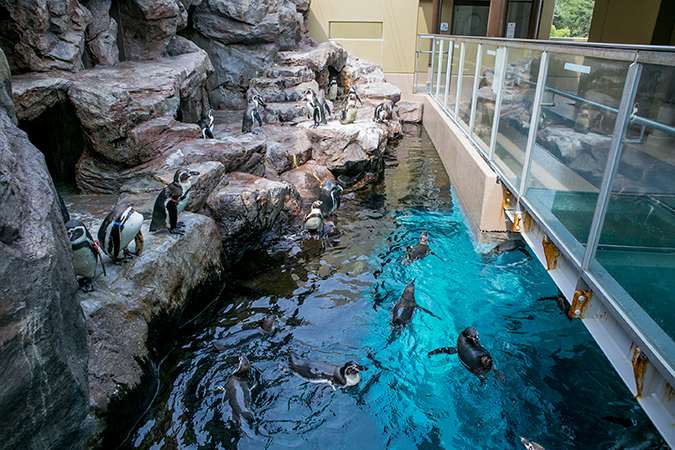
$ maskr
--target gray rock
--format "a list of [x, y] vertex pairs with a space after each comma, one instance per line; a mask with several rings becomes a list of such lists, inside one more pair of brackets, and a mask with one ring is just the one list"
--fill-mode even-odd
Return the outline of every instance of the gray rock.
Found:
[[318, 198], [322, 182], [335, 178], [328, 168], [319, 164], [315, 160], [311, 160], [304, 164], [294, 169], [286, 172], [281, 175], [281, 179], [293, 185], [298, 193], [303, 204], [307, 207]]
[[119, 51], [117, 45], [118, 24], [110, 15], [110, 11], [112, 0], [89, 0], [86, 4], [86, 8], [91, 12], [92, 20], [86, 30], [86, 43], [92, 65], [97, 66], [112, 66], [119, 61]]
[[405, 101], [401, 100], [396, 103], [397, 111], [401, 122], [408, 123], [421, 123], [423, 118], [423, 108], [424, 104], [420, 102], [412, 101]]
[[0, 242], [0, 277], [3, 281], [0, 288], [0, 360], [2, 364], [3, 382], [0, 391], [0, 439], [5, 449], [82, 448], [84, 437], [81, 423], [86, 415], [88, 394], [86, 334], [82, 312], [76, 298], [77, 286], [72, 264], [72, 254], [54, 188], [41, 153], [31, 145], [24, 133], [16, 128], [4, 110], [0, 108]]
[[364, 85], [374, 83], [385, 83], [386, 81], [382, 66], [359, 58], [353, 55], [349, 55], [346, 64], [348, 68], [348, 82], [349, 86], [353, 86]]
[[58, 103], [63, 102], [67, 99], [68, 90], [71, 84], [67, 78], [54, 77], [50, 74], [32, 73], [15, 76], [12, 79], [12, 93], [18, 120], [27, 121], [33, 120], [39, 116], [45, 111]]
[[330, 71], [329, 73], [328, 66], [337, 72], [341, 72], [345, 66], [349, 54], [337, 43], [333, 42], [325, 42], [315, 47], [303, 48], [297, 50], [284, 52], [279, 52], [276, 57], [276, 61], [279, 65], [298, 66], [303, 66], [308, 68], [316, 73], [316, 81], [323, 90], [328, 86]]
[[15, 114], [15, 107], [13, 103], [12, 90], [11, 74], [9, 66], [3, 51], [0, 49], [0, 110], [4, 110], [5, 112], [15, 125], [17, 124], [17, 118]]

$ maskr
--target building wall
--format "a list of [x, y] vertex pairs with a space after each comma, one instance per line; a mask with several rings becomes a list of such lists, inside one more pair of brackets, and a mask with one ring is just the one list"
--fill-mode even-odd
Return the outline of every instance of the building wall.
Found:
[[382, 65], [386, 73], [413, 73], [415, 69], [415, 53], [417, 42], [418, 13], [420, 9], [419, 0], [312, 0], [309, 16], [308, 24], [311, 37], [318, 42], [332, 41], [340, 43], [349, 53]]
[[655, 26], [662, 0], [596, 0], [589, 35], [589, 42], [619, 43], [632, 44], [651, 44]]

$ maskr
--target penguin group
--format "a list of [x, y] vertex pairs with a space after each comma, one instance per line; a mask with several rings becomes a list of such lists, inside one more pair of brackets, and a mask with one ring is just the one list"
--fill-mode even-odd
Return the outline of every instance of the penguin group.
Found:
[[320, 187], [319, 198], [311, 204], [310, 212], [304, 216], [303, 220], [304, 224], [304, 229], [311, 234], [321, 234], [328, 225], [327, 219], [335, 213], [336, 209], [340, 206], [341, 200], [341, 196], [344, 190], [341, 184], [331, 178], [321, 183]]
[[[63, 199], [58, 195], [59, 205], [72, 250], [73, 268], [81, 289], [85, 292], [94, 291], [94, 277], [99, 261], [105, 277], [106, 272], [103, 260], [103, 254], [107, 255], [114, 264], [120, 265], [141, 254], [144, 246], [144, 238], [141, 230], [144, 220], [143, 215], [127, 204], [117, 204], [103, 220], [97, 232], [97, 240], [94, 239], [82, 221], [71, 219]], [[192, 178], [200, 173], [183, 168], [180, 168], [175, 172], [173, 182], [161, 190], [155, 202], [149, 231], [155, 232], [167, 229], [172, 235], [184, 235], [184, 224], [176, 220], [187, 205], [192, 184]], [[134, 252], [128, 248], [132, 241], [134, 242]]]

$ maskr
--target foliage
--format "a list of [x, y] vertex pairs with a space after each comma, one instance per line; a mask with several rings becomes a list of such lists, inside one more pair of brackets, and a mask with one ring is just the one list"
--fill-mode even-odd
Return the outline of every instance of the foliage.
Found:
[[557, 29], [554, 24], [551, 27], [550, 37], [570, 37], [571, 33], [569, 28]]
[[556, 0], [551, 35], [552, 37], [554, 29], [559, 33], [563, 32], [565, 28], [569, 29], [569, 37], [588, 37], [593, 11], [595, 0]]

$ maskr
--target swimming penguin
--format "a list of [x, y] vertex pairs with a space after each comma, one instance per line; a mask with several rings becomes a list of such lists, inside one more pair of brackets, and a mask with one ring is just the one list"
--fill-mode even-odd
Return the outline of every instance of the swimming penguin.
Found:
[[321, 209], [323, 202], [319, 200], [312, 203], [311, 210], [303, 219], [304, 223], [304, 227], [308, 232], [313, 233], [319, 232], [321, 230], [324, 219]]
[[[144, 219], [142, 215], [134, 210], [133, 208], [124, 204], [120, 204], [113, 209], [103, 221], [98, 231], [98, 239], [104, 252], [117, 264], [125, 262], [134, 256], [127, 248], [131, 241], [135, 240], [135, 253], [137, 256], [141, 254], [143, 247], [143, 236], [141, 231], [141, 227]], [[124, 253], [120, 259], [120, 251]]]
[[523, 444], [527, 450], [545, 450], [542, 446], [534, 442], [531, 442], [521, 436], [519, 436], [520, 439]]
[[585, 134], [589, 133], [590, 127], [590, 114], [587, 105], [582, 105], [577, 115], [574, 128], [577, 132]]
[[400, 299], [394, 306], [391, 312], [390, 317], [391, 326], [392, 330], [398, 327], [404, 328], [412, 319], [417, 309], [429, 314], [434, 317], [441, 319], [433, 313], [417, 304], [414, 297], [415, 291], [415, 279], [406, 286]]
[[341, 195], [343, 191], [342, 186], [332, 179], [328, 179], [322, 183], [319, 195], [319, 199], [321, 202], [320, 208], [324, 219], [327, 218], [334, 213], [336, 209], [340, 206], [341, 200]]
[[243, 115], [242, 122], [242, 132], [246, 133], [250, 132], [254, 134], [258, 134], [252, 128], [254, 124], [254, 120], [257, 121], [260, 127], [262, 126], [262, 121], [258, 111], [258, 107], [267, 107], [261, 96], [256, 94], [257, 95], [253, 95]]
[[223, 389], [223, 400], [227, 399], [232, 410], [232, 421], [239, 425], [242, 416], [249, 424], [255, 420], [254, 416], [251, 410], [251, 394], [247, 379], [250, 373], [251, 368], [250, 363], [244, 354], [240, 354], [238, 367], [230, 377]]
[[102, 261], [98, 246], [83, 223], [77, 220], [70, 220], [65, 223], [72, 249], [73, 255], [73, 265], [75, 274], [84, 278], [78, 280], [81, 289], [85, 292], [90, 292], [94, 290], [93, 278], [95, 271], [97, 260], [101, 260], [101, 265], [105, 275], [105, 268]]
[[170, 233], [180, 235], [184, 234], [183, 228], [185, 224], [177, 221], [178, 215], [183, 211], [187, 204], [189, 197], [189, 193], [192, 186], [191, 177], [200, 173], [183, 168], [179, 168], [175, 173], [173, 182], [163, 189], [158, 196], [154, 205], [152, 219], [149, 231], [154, 232], [168, 227]]
[[[494, 364], [493, 359], [488, 351], [480, 345], [478, 333], [473, 327], [467, 327], [459, 336], [457, 342], [457, 347], [445, 347], [439, 348], [428, 353], [428, 357], [437, 354], [445, 353], [451, 355], [457, 353], [462, 364], [472, 373], [480, 379], [481, 385], [485, 385], [486, 381], [485, 374], [492, 370]], [[502, 382], [505, 378], [504, 375], [496, 369], [494, 369], [495, 378]]]
[[390, 100], [386, 100], [381, 103], [375, 108], [374, 113], [373, 121], [380, 123], [388, 124], [388, 120], [393, 119], [393, 104]]
[[353, 123], [356, 121], [358, 109], [355, 101], [350, 99], [347, 104], [347, 107], [343, 110], [341, 115], [340, 122], [342, 125]]
[[322, 98], [309, 88], [303, 92], [308, 110], [308, 115], [313, 119], [314, 123], [313, 128], [316, 128], [320, 124], [326, 124], [327, 122], [325, 115], [327, 110], [330, 115], [330, 110], [325, 101], [325, 96], [321, 90], [320, 93]]
[[212, 345], [216, 350], [221, 351], [236, 347], [241, 347], [245, 344], [259, 337], [261, 338], [271, 335], [276, 329], [277, 315], [271, 314], [266, 316], [258, 327], [251, 329], [243, 330], [229, 334], [223, 338], [215, 340]]
[[358, 372], [368, 370], [367, 367], [359, 365], [353, 361], [346, 362], [343, 366], [339, 366], [324, 362], [312, 360], [303, 360], [292, 354], [289, 354], [289, 365], [292, 371], [307, 379], [330, 384], [337, 384], [343, 387], [348, 387], [353, 386], [359, 383], [361, 378]]
[[418, 244], [411, 246], [406, 249], [406, 253], [401, 261], [404, 266], [408, 266], [413, 262], [425, 258], [429, 254], [437, 255], [429, 248], [428, 243], [428, 231], [423, 231], [420, 236]]
[[328, 87], [328, 97], [331, 102], [335, 102], [337, 100], [338, 92], [338, 85], [337, 80], [333, 77], [332, 76]]
[[214, 139], [213, 130], [214, 118], [210, 109], [206, 111], [205, 115], [199, 123], [202, 130], [202, 137], [205, 139]]
[[490, 250], [488, 254], [492, 254], [499, 255], [503, 253], [517, 250], [522, 251], [527, 255], [530, 256], [524, 248], [527, 244], [519, 234], [516, 238], [510, 239], [500, 243]]

